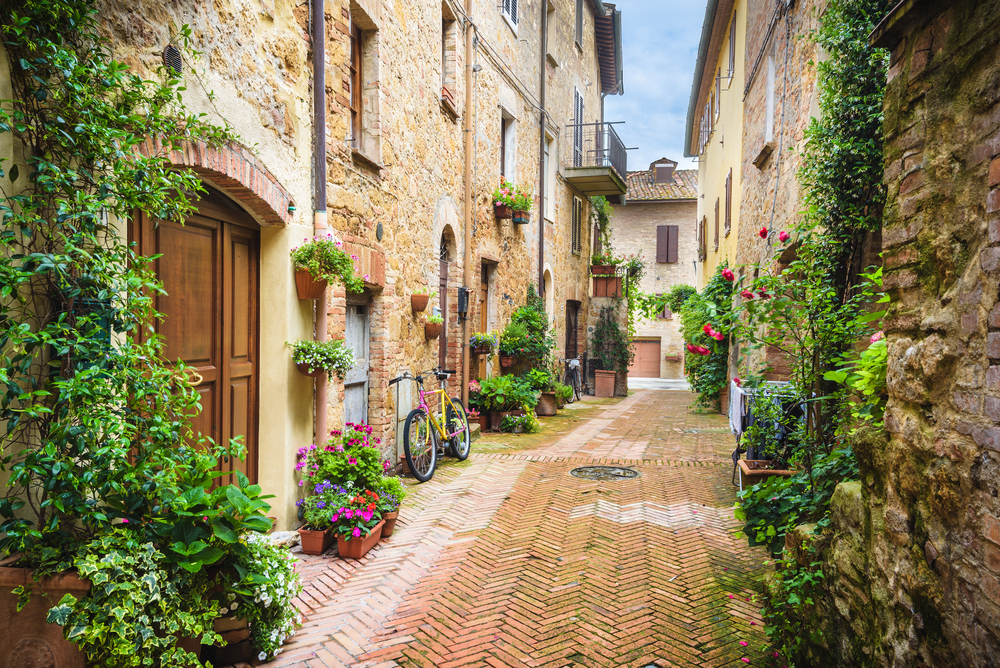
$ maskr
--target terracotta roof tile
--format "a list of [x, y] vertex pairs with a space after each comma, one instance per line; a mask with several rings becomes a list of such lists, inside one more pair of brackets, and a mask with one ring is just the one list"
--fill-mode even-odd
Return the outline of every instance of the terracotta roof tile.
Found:
[[628, 172], [627, 177], [628, 192], [626, 198], [630, 201], [655, 200], [672, 200], [697, 199], [697, 170], [677, 170], [673, 172], [674, 182], [670, 184], [655, 184], [651, 169], [642, 171]]

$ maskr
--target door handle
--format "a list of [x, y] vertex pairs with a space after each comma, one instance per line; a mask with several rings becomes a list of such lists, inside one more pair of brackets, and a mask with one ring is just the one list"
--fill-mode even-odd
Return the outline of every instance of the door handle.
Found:
[[204, 380], [204, 378], [196, 369], [189, 367], [177, 372], [175, 376], [176, 380], [185, 382], [193, 387], [200, 385]]

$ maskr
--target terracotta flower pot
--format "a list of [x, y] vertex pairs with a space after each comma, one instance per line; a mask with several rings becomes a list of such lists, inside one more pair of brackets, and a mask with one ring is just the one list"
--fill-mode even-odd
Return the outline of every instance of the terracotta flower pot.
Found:
[[416, 312], [421, 312], [426, 309], [430, 296], [429, 294], [411, 294], [411, 309]]
[[498, 220], [504, 219], [508, 219], [512, 218], [513, 214], [512, 208], [508, 206], [504, 205], [495, 205], [495, 215]]
[[483, 433], [487, 432], [490, 428], [490, 418], [488, 413], [482, 413], [477, 419], [480, 426], [480, 432]]
[[504, 355], [500, 354], [500, 362], [502, 367], [510, 367], [514, 365], [516, 359], [514, 356]]
[[615, 393], [615, 381], [616, 371], [595, 370], [595, 396], [603, 398], [613, 397]]
[[528, 224], [530, 221], [530, 211], [514, 211], [512, 216], [514, 224]]
[[740, 475], [739, 474], [740, 491], [747, 489], [769, 477], [788, 477], [798, 472], [796, 470], [764, 468], [772, 463], [768, 460], [747, 460], [739, 459], [737, 463]]
[[312, 377], [323, 377], [328, 373], [324, 370], [320, 369], [313, 369], [306, 363], [297, 363], [296, 365], [300, 373]]
[[329, 529], [320, 531], [305, 529], [298, 529], [303, 553], [311, 555], [320, 555], [324, 553], [332, 543], [334, 537]]
[[443, 325], [442, 323], [425, 323], [425, 337], [428, 341], [439, 337], [440, 336]]
[[[0, 648], [4, 648], [3, 665], [16, 666], [50, 666], [54, 668], [85, 668], [85, 657], [74, 644], [64, 638], [62, 626], [46, 623], [47, 611], [60, 600], [64, 594], [71, 593], [79, 599], [89, 591], [90, 583], [69, 572], [43, 579], [37, 584], [32, 578], [32, 571], [24, 568], [0, 567]], [[29, 603], [19, 613], [16, 608], [19, 598], [10, 591], [20, 585], [30, 586], [32, 593]]]
[[617, 269], [616, 265], [606, 265], [592, 264], [590, 267], [591, 275], [615, 275]]
[[508, 415], [513, 416], [524, 416], [524, 410], [516, 410], [514, 411], [490, 411], [489, 415], [490, 425], [493, 431], [499, 431], [503, 417]]
[[536, 415], [541, 416], [554, 416], [557, 412], [556, 397], [555, 392], [542, 392], [535, 408]]
[[315, 280], [311, 274], [307, 270], [299, 269], [295, 269], [295, 279], [297, 295], [300, 300], [316, 300], [322, 298], [328, 284], [325, 280]]
[[382, 540], [392, 535], [399, 514], [398, 510], [393, 512], [385, 513], [383, 516], [384, 523], [382, 528], [381, 535]]
[[346, 540], [341, 535], [337, 535], [338, 549], [341, 558], [360, 559], [377, 544], [380, 539], [385, 520], [381, 520], [371, 531], [368, 536]]

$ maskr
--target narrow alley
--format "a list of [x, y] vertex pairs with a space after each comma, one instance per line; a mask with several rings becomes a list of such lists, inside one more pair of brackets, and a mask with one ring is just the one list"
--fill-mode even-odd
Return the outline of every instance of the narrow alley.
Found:
[[[297, 602], [305, 617], [303, 626], [271, 666], [341, 667], [454, 666], [716, 666], [756, 665], [764, 639], [755, 594], [766, 556], [736, 536], [739, 524], [733, 519], [732, 438], [721, 415], [691, 413], [692, 393], [641, 389], [624, 400], [566, 411], [572, 419], [548, 421], [543, 433], [534, 437], [495, 435], [474, 442], [472, 457], [462, 464], [448, 458], [428, 484], [412, 484], [395, 533], [360, 561], [311, 556], [298, 566], [307, 587]], [[590, 480], [570, 475], [574, 468], [599, 465], [624, 467], [639, 473], [630, 479]], [[530, 439], [529, 450], [516, 445]]]

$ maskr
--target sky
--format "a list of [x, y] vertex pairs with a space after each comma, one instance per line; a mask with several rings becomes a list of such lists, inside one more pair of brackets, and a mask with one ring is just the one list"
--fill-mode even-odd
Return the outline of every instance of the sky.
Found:
[[621, 12], [625, 95], [605, 97], [605, 121], [625, 121], [615, 127], [626, 147], [639, 147], [628, 153], [628, 170], [647, 169], [650, 163], [664, 156], [678, 162], [678, 169], [697, 169], [695, 160], [682, 157], [687, 110], [706, 4], [706, 0], [617, 0], [616, 6]]

